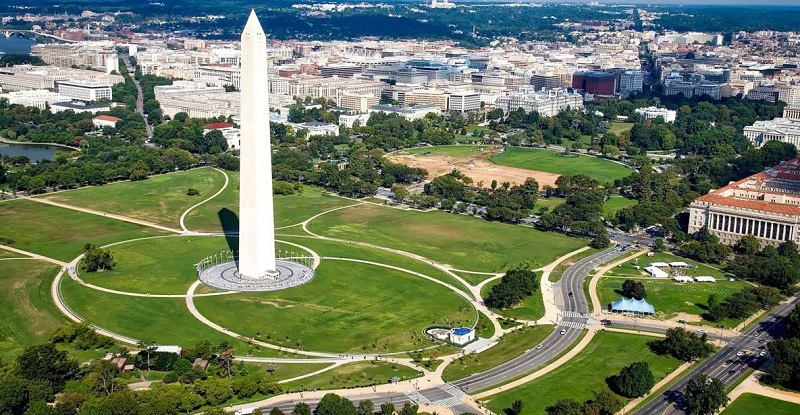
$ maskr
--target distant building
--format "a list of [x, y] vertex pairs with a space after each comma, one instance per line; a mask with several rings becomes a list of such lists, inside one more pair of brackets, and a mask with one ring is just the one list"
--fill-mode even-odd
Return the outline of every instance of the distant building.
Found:
[[359, 126], [365, 126], [369, 118], [370, 114], [364, 114], [344, 115], [344, 114], [339, 116], [339, 125], [349, 128], [353, 128], [356, 122], [358, 122]]
[[340, 107], [359, 112], [367, 112], [368, 108], [379, 103], [379, 98], [376, 96], [368, 94], [361, 94], [346, 92], [344, 92], [340, 95], [338, 104]]
[[472, 112], [480, 110], [481, 106], [480, 93], [472, 91], [460, 91], [456, 92], [450, 92], [448, 100], [448, 111], [459, 112], [463, 113], [468, 112]]
[[800, 148], [800, 105], [794, 104], [784, 108], [783, 118], [777, 118], [767, 121], [757, 121], [751, 126], [745, 126], [742, 133], [758, 147], [762, 146], [768, 141], [775, 140], [793, 144]]
[[591, 72], [578, 72], [573, 75], [572, 80], [572, 88], [582, 90], [587, 94], [610, 96], [615, 94], [618, 88], [617, 79], [617, 75], [612, 72], [606, 72], [595, 71]]
[[693, 233], [705, 227], [723, 243], [733, 245], [744, 235], [754, 235], [764, 245], [776, 246], [786, 241], [800, 242], [800, 158], [795, 158], [751, 176], [710, 192], [691, 202], [688, 231]]
[[42, 110], [51, 104], [60, 102], [69, 101], [70, 98], [48, 90], [42, 89], [37, 90], [30, 90], [10, 92], [5, 94], [0, 94], [0, 99], [7, 99], [9, 104], [23, 105], [26, 106], [35, 107]]
[[58, 93], [77, 101], [89, 102], [98, 101], [103, 99], [112, 100], [112, 95], [111, 84], [99, 82], [70, 80], [68, 81], [56, 81], [56, 88]]
[[453, 3], [449, 2], [449, 0], [444, 0], [440, 1], [436, 0], [431, 0], [431, 1], [428, 6], [430, 8], [437, 8], [448, 9], [456, 7], [457, 6]]
[[520, 89], [519, 91], [499, 97], [495, 102], [495, 108], [500, 108], [507, 114], [521, 108], [528, 112], [535, 111], [539, 112], [542, 116], [553, 116], [568, 108], [573, 109], [579, 109], [583, 108], [583, 99], [580, 94], [575, 93], [571, 93], [564, 89], [554, 89], [546, 91], [535, 91], [531, 89]]
[[108, 115], [100, 115], [93, 118], [92, 121], [93, 125], [98, 128], [109, 127], [115, 128], [117, 124], [121, 120], [120, 118]]
[[91, 104], [81, 101], [70, 101], [66, 102], [54, 103], [50, 105], [51, 112], [55, 113], [63, 111], [70, 110], [76, 113], [93, 113], [110, 111], [110, 105], [105, 105]]
[[626, 70], [620, 74], [619, 89], [620, 94], [624, 94], [625, 95], [633, 93], [642, 92], [644, 77], [642, 70]]
[[747, 100], [765, 100], [771, 102], [776, 102], [779, 97], [779, 91], [775, 88], [771, 86], [759, 86], [752, 88], [746, 95]]
[[641, 108], [635, 109], [635, 112], [641, 116], [646, 119], [654, 119], [659, 117], [663, 118], [665, 122], [674, 122], [676, 118], [677, 112], [673, 110], [669, 110], [665, 108], [649, 107]]

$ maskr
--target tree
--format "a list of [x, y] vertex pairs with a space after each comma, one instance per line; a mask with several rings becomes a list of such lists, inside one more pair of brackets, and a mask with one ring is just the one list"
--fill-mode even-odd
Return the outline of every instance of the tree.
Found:
[[17, 368], [20, 376], [26, 379], [34, 381], [41, 380], [48, 382], [57, 389], [61, 387], [64, 381], [76, 372], [78, 365], [74, 360], [69, 359], [67, 352], [59, 350], [51, 343], [32, 346], [26, 349], [17, 359]]
[[0, 413], [7, 414], [23, 414], [28, 403], [29, 395], [28, 388], [24, 380], [18, 377], [11, 375], [7, 375], [0, 378]]
[[410, 402], [406, 401], [401, 409], [398, 413], [398, 415], [417, 415], [419, 407], [419, 406], [415, 404], [411, 404]]
[[665, 248], [665, 244], [664, 239], [660, 238], [656, 238], [654, 241], [654, 250], [658, 252], [662, 252]]
[[529, 296], [536, 292], [538, 285], [538, 279], [536, 274], [531, 270], [519, 268], [515, 268], [506, 272], [502, 278], [500, 283], [492, 287], [484, 302], [488, 307], [493, 308], [503, 309], [511, 307], [519, 303]]
[[630, 279], [626, 279], [622, 285], [622, 295], [627, 298], [634, 298], [640, 300], [646, 298], [646, 291], [644, 285], [641, 281], [638, 281]]
[[296, 404], [293, 410], [292, 414], [295, 415], [312, 415], [312, 412], [310, 407], [307, 403], [303, 402], [301, 402]]
[[707, 415], [716, 413], [721, 408], [727, 405], [729, 399], [725, 390], [725, 386], [719, 379], [702, 374], [691, 379], [686, 386], [685, 393], [688, 408], [690, 413], [696, 415]]
[[624, 402], [616, 395], [608, 391], [603, 391], [598, 393], [594, 392], [594, 399], [593, 399], [584, 403], [585, 412], [588, 413], [587, 409], [590, 407], [595, 408], [594, 412], [600, 415], [613, 415], [620, 411], [624, 407]]
[[358, 415], [373, 415], [374, 413], [374, 405], [372, 401], [368, 400], [363, 400], [358, 403], [357, 411]]
[[596, 249], [603, 249], [608, 247], [612, 244], [607, 233], [604, 229], [603, 231], [597, 234], [590, 244], [590, 246]]
[[100, 248], [92, 244], [84, 244], [84, 257], [82, 263], [82, 269], [88, 272], [94, 272], [108, 270], [112, 269], [116, 264], [110, 251], [106, 249]]
[[655, 380], [647, 362], [635, 362], [630, 365], [622, 369], [618, 375], [612, 378], [611, 383], [615, 391], [621, 395], [628, 398], [634, 398], [642, 396], [649, 392], [651, 388], [655, 385]]
[[739, 253], [747, 255], [752, 255], [756, 253], [760, 250], [760, 242], [755, 236], [751, 235], [743, 235], [737, 243], [735, 247], [736, 251]]
[[285, 415], [283, 411], [277, 407], [273, 407], [269, 414], [270, 415]]
[[380, 414], [383, 415], [393, 415], [395, 410], [395, 406], [390, 402], [389, 402], [382, 404], [380, 407]]
[[785, 317], [784, 321], [787, 327], [787, 334], [791, 337], [796, 338], [800, 338], [800, 305], [794, 306], [794, 309]]
[[521, 415], [523, 407], [523, 402], [519, 400], [514, 400], [516, 401], [512, 402], [511, 406], [503, 409], [503, 413], [506, 415]]
[[344, 398], [332, 393], [327, 393], [320, 401], [316, 410], [316, 415], [357, 415], [357, 411], [355, 405], [348, 399]]
[[797, 390], [800, 389], [800, 339], [795, 338], [789, 339], [781, 339], [769, 343], [768, 348], [770, 355], [773, 359], [774, 363], [767, 373], [765, 380], [768, 383], [778, 384], [784, 387]]
[[563, 399], [559, 400], [554, 404], [545, 408], [546, 415], [584, 415], [584, 410], [582, 404], [574, 400], [570, 399]]
[[649, 345], [654, 352], [658, 354], [669, 354], [676, 358], [687, 362], [695, 359], [709, 356], [713, 350], [713, 346], [707, 343], [707, 335], [705, 334], [699, 337], [681, 327], [667, 329], [664, 340], [658, 340], [650, 342]]

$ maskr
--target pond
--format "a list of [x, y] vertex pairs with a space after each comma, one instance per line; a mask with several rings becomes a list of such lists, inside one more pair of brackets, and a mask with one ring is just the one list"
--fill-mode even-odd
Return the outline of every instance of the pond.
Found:
[[74, 151], [72, 148], [57, 145], [26, 143], [20, 143], [0, 142], [0, 156], [4, 155], [13, 156], [27, 156], [31, 161], [35, 162], [41, 160], [53, 160], [56, 154], [61, 153], [68, 153]]

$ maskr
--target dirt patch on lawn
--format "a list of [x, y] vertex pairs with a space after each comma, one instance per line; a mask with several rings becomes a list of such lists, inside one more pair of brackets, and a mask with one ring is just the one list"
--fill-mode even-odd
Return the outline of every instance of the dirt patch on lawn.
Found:
[[497, 165], [487, 160], [494, 152], [487, 151], [483, 154], [464, 157], [456, 157], [444, 155], [397, 155], [388, 157], [392, 162], [404, 164], [413, 167], [427, 169], [429, 179], [449, 173], [455, 168], [474, 180], [474, 183], [483, 182], [483, 187], [489, 187], [493, 179], [500, 183], [507, 182], [521, 184], [529, 177], [534, 177], [541, 188], [547, 185], [555, 187], [555, 181], [560, 175], [556, 174], [505, 166]]

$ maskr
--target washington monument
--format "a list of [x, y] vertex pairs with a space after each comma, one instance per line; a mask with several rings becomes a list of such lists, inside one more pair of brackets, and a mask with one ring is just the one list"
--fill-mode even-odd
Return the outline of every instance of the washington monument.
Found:
[[279, 273], [276, 264], [274, 225], [271, 150], [269, 118], [269, 85], [267, 75], [267, 50], [266, 37], [255, 11], [251, 12], [241, 36], [241, 119], [240, 170], [239, 273], [242, 278], [253, 279], [276, 278]]

